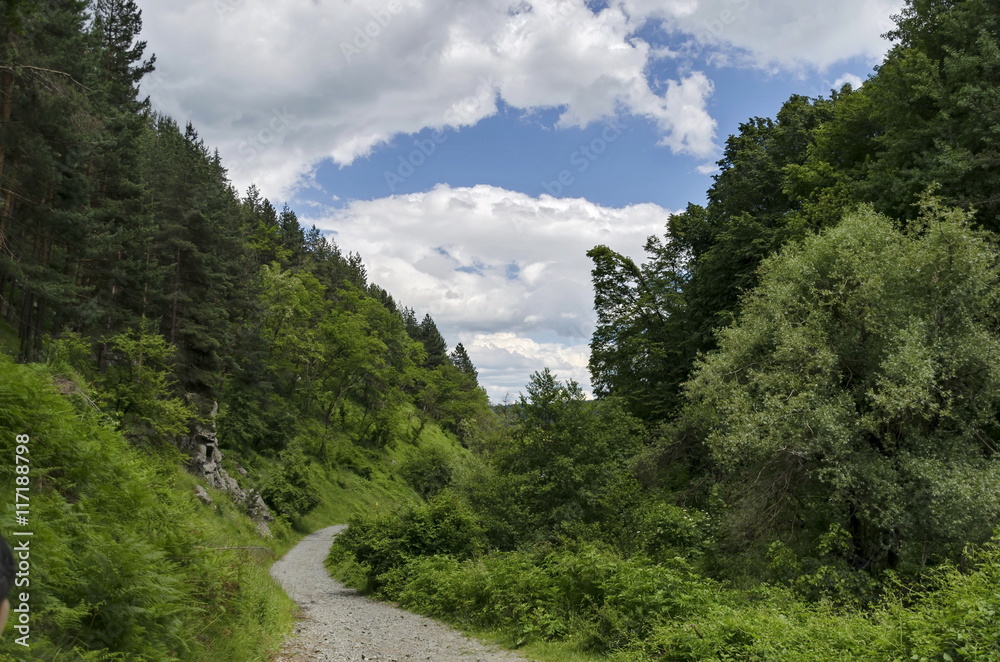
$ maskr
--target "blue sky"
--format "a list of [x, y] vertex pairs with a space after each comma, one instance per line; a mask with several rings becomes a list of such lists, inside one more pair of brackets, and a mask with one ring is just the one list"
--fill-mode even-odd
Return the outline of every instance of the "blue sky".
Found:
[[661, 232], [670, 214], [703, 199], [726, 137], [751, 116], [773, 116], [791, 94], [819, 97], [845, 81], [861, 84], [889, 46], [881, 39], [900, 0], [837, 0], [812, 6], [790, 0], [607, 0], [599, 5], [578, 0], [330, 0], [272, 3], [262, 0], [140, 0], [149, 48], [157, 54], [158, 71], [143, 83], [157, 110], [194, 124], [209, 145], [218, 146], [235, 184], [242, 190], [253, 182], [277, 205], [287, 201], [303, 221], [329, 231], [344, 250], [361, 252], [372, 278], [420, 315], [429, 311], [451, 345], [464, 343], [491, 397], [498, 402], [521, 389], [533, 371], [546, 367], [589, 388], [586, 347], [594, 327], [587, 250], [600, 242], [640, 260], [645, 236]]
[[[582, 197], [604, 206], [619, 207], [645, 201], [676, 210], [690, 202], [703, 203], [712, 177], [697, 169], [718, 159], [718, 153], [706, 158], [680, 157], [657, 145], [658, 128], [645, 118], [628, 115], [597, 122], [583, 128], [555, 129], [558, 110], [522, 111], [500, 102], [497, 114], [460, 130], [424, 130], [415, 134], [400, 135], [345, 168], [327, 160], [319, 165], [315, 175], [323, 190], [301, 189], [291, 203], [308, 216], [310, 203], [342, 207], [351, 199], [368, 199], [425, 191], [440, 183], [461, 187], [489, 184], [535, 196], [548, 193], [563, 197]], [[718, 141], [720, 149], [727, 135], [738, 133], [740, 123], [753, 116], [772, 117], [791, 95], [828, 96], [833, 85], [848, 74], [863, 81], [872, 71], [872, 63], [864, 58], [851, 58], [837, 67], [835, 76], [818, 72], [708, 69], [716, 88], [707, 108], [718, 124]], [[567, 170], [572, 178], [567, 186], [559, 183], [559, 175]]]

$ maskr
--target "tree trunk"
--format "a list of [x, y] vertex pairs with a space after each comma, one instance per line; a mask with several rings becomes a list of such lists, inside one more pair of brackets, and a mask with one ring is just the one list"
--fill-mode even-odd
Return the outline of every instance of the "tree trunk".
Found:
[[177, 322], [178, 309], [180, 285], [180, 247], [177, 246], [175, 256], [175, 287], [174, 291], [171, 321], [171, 326], [170, 343], [176, 346]]
[[19, 329], [18, 336], [19, 334], [20, 344], [18, 356], [18, 361], [24, 363], [28, 362], [28, 356], [32, 345], [31, 338], [31, 334], [33, 327], [32, 322], [32, 318], [35, 302], [33, 293], [25, 289], [22, 299]]
[[[6, 161], [6, 126], [11, 117], [14, 85], [15, 79], [12, 72], [4, 71], [0, 73], [0, 189], [6, 189], [3, 207], [0, 211], [0, 251], [5, 247], [5, 235], [6, 219], [10, 211], [10, 206], [12, 202], [12, 195], [13, 185], [4, 187], [4, 172]], [[4, 37], [9, 37], [9, 32]]]
[[4, 317], [7, 313], [8, 304], [8, 300], [4, 295], [5, 290], [8, 282], [8, 274], [4, 271], [0, 271], [0, 318]]
[[34, 316], [34, 346], [31, 352], [30, 361], [36, 361], [40, 360], [42, 353], [42, 344], [44, 325], [44, 319], [46, 308], [44, 299], [38, 299], [36, 302], [36, 308]]
[[9, 283], [9, 291], [5, 301], [6, 309], [5, 315], [8, 322], [13, 322], [16, 312], [14, 304], [17, 288], [17, 279], [11, 275]]

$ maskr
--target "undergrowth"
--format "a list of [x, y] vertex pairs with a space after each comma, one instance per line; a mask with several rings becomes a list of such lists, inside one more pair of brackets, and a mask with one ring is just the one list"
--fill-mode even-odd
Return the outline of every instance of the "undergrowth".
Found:
[[[294, 533], [280, 521], [274, 525], [275, 539], [261, 540], [253, 523], [218, 492], [211, 507], [201, 504], [193, 493], [197, 481], [180, 468], [179, 453], [173, 446], [138, 446], [128, 443], [86, 399], [77, 384], [59, 382], [69, 398], [57, 392], [51, 372], [42, 364], [18, 365], [0, 354], [0, 455], [10, 459], [0, 462], [0, 525], [4, 532], [30, 530], [30, 585], [14, 591], [30, 593], [27, 648], [17, 643], [14, 617], [0, 642], [0, 657], [9, 660], [185, 660], [198, 661], [265, 660], [290, 629], [293, 605], [267, 573], [276, 551], [289, 546]], [[15, 436], [29, 434], [30, 504], [27, 526], [14, 524]]]

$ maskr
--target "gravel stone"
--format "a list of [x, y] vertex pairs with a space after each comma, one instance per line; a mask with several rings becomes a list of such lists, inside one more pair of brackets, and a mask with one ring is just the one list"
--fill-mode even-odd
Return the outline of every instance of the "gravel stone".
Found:
[[307, 660], [331, 662], [514, 662], [528, 659], [471, 639], [435, 621], [365, 597], [331, 578], [323, 564], [333, 539], [345, 526], [339, 525], [322, 529], [307, 536], [271, 568], [271, 574], [300, 606], [302, 616], [275, 662], [303, 662]]

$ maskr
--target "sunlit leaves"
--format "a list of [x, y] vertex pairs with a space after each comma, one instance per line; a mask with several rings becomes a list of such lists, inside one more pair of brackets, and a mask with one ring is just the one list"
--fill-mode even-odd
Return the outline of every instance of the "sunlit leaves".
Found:
[[[994, 446], [995, 412], [1000, 403], [1000, 352], [997, 253], [988, 237], [971, 229], [965, 215], [929, 204], [923, 220], [907, 233], [870, 211], [859, 211], [831, 230], [786, 249], [763, 266], [761, 287], [750, 297], [738, 322], [720, 333], [720, 349], [704, 358], [687, 390], [693, 404], [688, 413], [702, 428], [719, 464], [741, 483], [739, 489], [766, 495], [754, 507], [774, 508], [777, 502], [794, 503], [799, 516], [841, 521], [854, 537], [858, 563], [868, 563], [916, 538], [941, 544], [989, 536], [989, 523], [998, 513]], [[979, 492], [957, 489], [958, 477], [984, 488]], [[768, 525], [788, 526], [773, 508]]]

